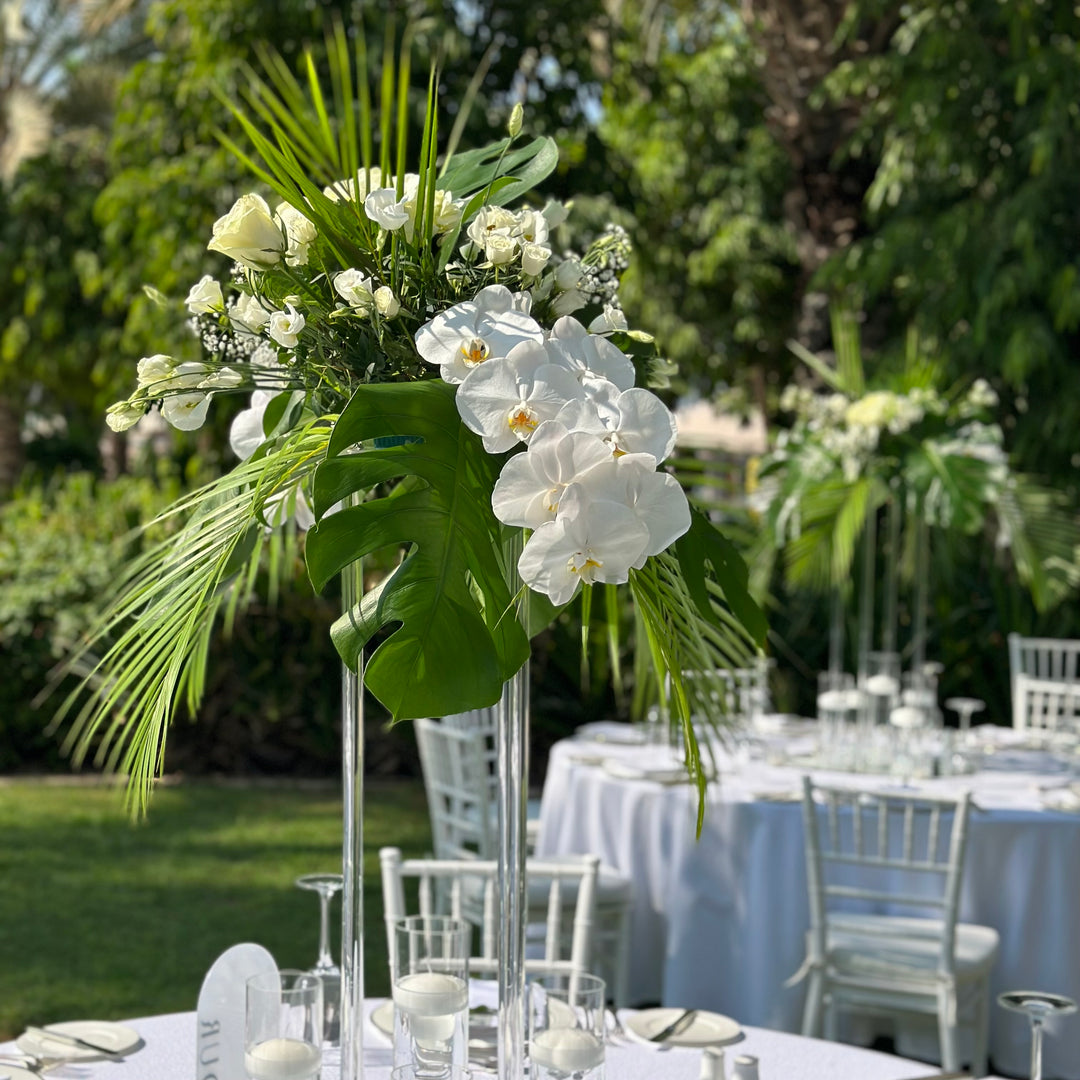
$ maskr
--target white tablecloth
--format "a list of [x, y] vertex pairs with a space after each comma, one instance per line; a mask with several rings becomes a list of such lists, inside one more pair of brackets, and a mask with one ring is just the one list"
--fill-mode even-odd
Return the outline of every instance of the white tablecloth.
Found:
[[[932, 1076], [935, 1069], [902, 1058], [766, 1030], [746, 1029], [746, 1039], [728, 1049], [728, 1073], [735, 1053], [755, 1054], [759, 1058], [761, 1080], [904, 1080]], [[86, 1063], [51, 1070], [47, 1075], [58, 1080], [209, 1080], [214, 1071], [196, 1070], [196, 1016], [194, 1012], [165, 1015], [127, 1021], [142, 1037], [146, 1045], [123, 1061]], [[610, 1045], [607, 1052], [606, 1077], [610, 1080], [698, 1080], [702, 1051], [678, 1048], [659, 1051], [636, 1045]], [[365, 1042], [365, 1080], [388, 1080], [390, 1055], [388, 1040], [367, 1024]], [[332, 1080], [331, 1070], [324, 1067], [322, 1080]], [[0, 1050], [13, 1048], [8, 1042]]]
[[[748, 1023], [790, 1032], [800, 1030], [803, 986], [785, 990], [782, 982], [800, 966], [809, 919], [800, 805], [779, 799], [798, 790], [800, 770], [756, 761], [730, 762], [710, 789], [701, 841], [695, 839], [697, 792], [692, 786], [611, 774], [663, 764], [664, 749], [575, 740], [558, 743], [551, 754], [542, 804], [538, 852], [544, 855], [593, 852], [634, 881], [630, 982], [632, 1002], [709, 1008]], [[993, 996], [1006, 989], [1041, 989], [1080, 999], [1080, 814], [1041, 809], [1046, 775], [986, 771], [969, 777], [924, 782], [929, 790], [965, 784], [974, 794], [960, 918], [996, 928], [1001, 936], [1001, 953], [990, 984]], [[1026, 1020], [993, 1005], [991, 1015], [991, 1054], [994, 1065], [1003, 1072], [1027, 1075], [1030, 1043]], [[1046, 1077], [1080, 1080], [1080, 1016], [1058, 1019], [1046, 1043]], [[820, 779], [865, 783], [868, 777], [818, 773]], [[900, 1048], [919, 1053], [927, 1044], [902, 1042]]]

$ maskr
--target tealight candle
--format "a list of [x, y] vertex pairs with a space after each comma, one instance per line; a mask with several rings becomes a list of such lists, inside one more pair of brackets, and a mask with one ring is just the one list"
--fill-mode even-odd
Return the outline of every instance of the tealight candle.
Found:
[[866, 681], [866, 688], [872, 695], [886, 697], [895, 695], [899, 687], [897, 679], [893, 676], [886, 674], [881, 673], [870, 676]]
[[567, 1073], [586, 1071], [604, 1063], [604, 1049], [602, 1041], [592, 1032], [575, 1028], [557, 1027], [543, 1030], [533, 1036], [530, 1049], [530, 1060], [536, 1064], [554, 1070]]
[[312, 1044], [298, 1039], [276, 1037], [256, 1044], [246, 1049], [244, 1057], [246, 1073], [253, 1080], [309, 1080], [317, 1074], [321, 1066], [321, 1054], [319, 1049]]

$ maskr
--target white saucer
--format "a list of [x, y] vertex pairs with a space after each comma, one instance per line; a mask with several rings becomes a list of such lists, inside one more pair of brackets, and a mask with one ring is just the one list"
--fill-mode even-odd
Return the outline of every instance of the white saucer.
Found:
[[393, 1039], [394, 1031], [394, 1005], [392, 999], [388, 999], [374, 1009], [370, 1015], [371, 1022], [376, 1029], [387, 1036]]
[[[663, 1040], [661, 1044], [651, 1043], [650, 1045], [665, 1045], [694, 1048], [730, 1043], [740, 1038], [742, 1031], [738, 1023], [729, 1017], [712, 1012], [699, 1010], [689, 1025], [678, 1034]], [[642, 1042], [649, 1042], [650, 1038], [678, 1019], [684, 1010], [677, 1008], [655, 1008], [643, 1010], [624, 1019], [624, 1028]]]
[[[106, 1021], [70, 1021], [48, 1024], [49, 1029], [97, 1044], [110, 1051], [121, 1054], [128, 1054], [142, 1045], [142, 1039], [136, 1030], [122, 1024]], [[72, 1045], [60, 1040], [53, 1040], [38, 1034], [25, 1032], [16, 1039], [16, 1046], [25, 1053], [45, 1058], [63, 1058], [71, 1060], [100, 1060], [104, 1055], [93, 1050]], [[10, 1066], [0, 1065], [0, 1076]]]

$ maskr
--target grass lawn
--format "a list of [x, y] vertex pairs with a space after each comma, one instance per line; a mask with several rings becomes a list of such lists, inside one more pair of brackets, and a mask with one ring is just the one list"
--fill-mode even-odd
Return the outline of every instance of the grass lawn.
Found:
[[[119, 789], [19, 781], [0, 785], [0, 1040], [15, 1037], [26, 1025], [81, 1018], [113, 1019], [194, 1009], [203, 977], [214, 959], [227, 947], [246, 940], [264, 945], [282, 967], [309, 967], [317, 953], [318, 905], [316, 896], [293, 886], [299, 874], [340, 868], [341, 806], [338, 790], [291, 787], [240, 787], [190, 783], [158, 790], [146, 821], [133, 824], [124, 813]], [[430, 831], [422, 783], [368, 783], [365, 793], [365, 991], [371, 995], [387, 993], [387, 965], [377, 853], [380, 846], [395, 844], [411, 855], [429, 851]], [[337, 952], [339, 900], [334, 900], [333, 947]]]

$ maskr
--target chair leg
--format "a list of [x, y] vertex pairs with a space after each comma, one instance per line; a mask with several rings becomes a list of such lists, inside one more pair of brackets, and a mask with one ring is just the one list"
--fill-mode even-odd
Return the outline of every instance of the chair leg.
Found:
[[809, 974], [806, 1000], [804, 1006], [802, 1029], [802, 1035], [809, 1037], [818, 1037], [821, 1029], [824, 979], [824, 973], [819, 969], [813, 969]]
[[957, 999], [955, 985], [948, 985], [940, 988], [938, 992], [938, 1023], [943, 1072], [953, 1072], [959, 1069]]
[[971, 1069], [972, 1076], [977, 1079], [986, 1076], [988, 1072], [988, 1035], [989, 989], [988, 981], [985, 977], [980, 983], [976, 997], [973, 1027], [973, 1043]]
[[622, 908], [618, 919], [613, 964], [613, 982], [612, 997], [616, 1008], [624, 1008], [630, 1004], [628, 998], [630, 947], [630, 908], [628, 904]]
[[824, 996], [824, 1027], [823, 1036], [826, 1040], [834, 1042], [838, 1041], [838, 1010], [834, 994], [829, 993]]

